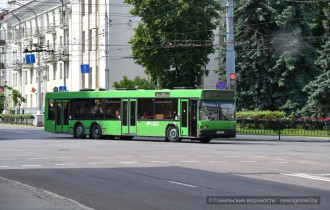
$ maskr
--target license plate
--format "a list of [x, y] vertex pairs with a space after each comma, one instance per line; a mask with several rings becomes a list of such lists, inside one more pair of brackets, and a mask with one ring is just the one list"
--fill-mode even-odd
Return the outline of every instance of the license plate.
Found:
[[220, 134], [224, 134], [224, 131], [218, 131], [215, 133]]

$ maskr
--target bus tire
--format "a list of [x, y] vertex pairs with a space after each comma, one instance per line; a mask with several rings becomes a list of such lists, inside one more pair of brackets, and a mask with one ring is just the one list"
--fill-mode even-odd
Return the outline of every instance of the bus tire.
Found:
[[179, 133], [177, 128], [173, 126], [169, 126], [166, 133], [166, 139], [167, 139], [171, 142], [180, 142], [181, 140], [179, 136]]
[[101, 128], [99, 124], [94, 124], [92, 127], [91, 131], [91, 135], [93, 139], [101, 139], [102, 137], [102, 132]]
[[206, 143], [210, 142], [211, 138], [203, 138], [201, 139], [200, 140], [201, 143]]
[[85, 131], [84, 126], [80, 123], [78, 124], [76, 124], [74, 130], [74, 134], [75, 138], [80, 139], [86, 138], [85, 137]]

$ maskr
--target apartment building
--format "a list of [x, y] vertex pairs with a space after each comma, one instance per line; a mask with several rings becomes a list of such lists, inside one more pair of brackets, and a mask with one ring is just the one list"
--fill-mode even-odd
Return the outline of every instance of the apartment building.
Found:
[[[132, 5], [124, 4], [122, 0], [110, 0], [105, 1], [97, 0], [86, 0], [22, 1], [9, 1], [8, 8], [8, 13], [0, 23], [6, 26], [6, 60], [4, 67], [7, 84], [20, 91], [27, 100], [20, 108], [25, 113], [36, 114], [40, 108], [39, 103], [39, 96], [41, 100], [41, 107], [43, 107], [45, 93], [52, 91], [57, 87], [65, 86], [67, 91], [75, 91], [86, 88], [94, 89], [105, 88], [106, 48], [106, 38], [108, 38], [109, 48], [109, 86], [112, 90], [114, 81], [120, 81], [124, 75], [131, 79], [137, 76], [148, 78], [141, 66], [134, 63], [134, 60], [130, 58], [131, 48], [127, 41], [134, 35], [134, 30], [140, 19], [129, 14]], [[215, 73], [211, 72], [204, 80], [204, 88], [214, 88], [218, 77]], [[217, 55], [210, 55], [210, 62], [206, 69], [218, 69]], [[81, 64], [89, 64], [89, 73], [81, 73]], [[108, 18], [109, 30], [108, 37], [106, 37], [106, 13]], [[15, 105], [11, 104], [8, 108], [15, 109]], [[31, 62], [31, 54], [36, 62]], [[216, 44], [220, 41], [215, 39]]]

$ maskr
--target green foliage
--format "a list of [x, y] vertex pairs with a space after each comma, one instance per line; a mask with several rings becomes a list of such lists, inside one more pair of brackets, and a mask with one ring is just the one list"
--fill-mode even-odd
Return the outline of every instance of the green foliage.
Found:
[[302, 91], [307, 84], [320, 74], [320, 70], [315, 64], [317, 54], [315, 49], [309, 41], [312, 34], [311, 16], [316, 16], [317, 14], [309, 4], [303, 4], [282, 0], [275, 1], [271, 0], [260, 1], [256, 0], [251, 0], [247, 1], [235, 1], [235, 31], [236, 63], [238, 100], [237, 105], [238, 110], [246, 109], [251, 110], [282, 110], [288, 113], [296, 113], [301, 110], [307, 100], [307, 93]]
[[4, 97], [4, 93], [2, 92], [0, 92], [0, 113], [2, 113], [4, 109], [4, 101], [5, 103]]
[[132, 53], [136, 62], [145, 68], [145, 72], [163, 88], [171, 88], [180, 86], [193, 87], [201, 85], [203, 75], [207, 75], [209, 71], [204, 68], [209, 61], [208, 54], [213, 53], [214, 49], [212, 43], [214, 36], [213, 30], [217, 27], [218, 23], [220, 6], [219, 2], [212, 0], [148, 0], [126, 0], [123, 2], [131, 4], [135, 7], [130, 11], [133, 15], [141, 17], [141, 21], [135, 30], [135, 36], [129, 41], [132, 46]]
[[35, 117], [34, 115], [28, 114], [14, 115], [16, 114], [0, 114], [0, 117], [4, 119], [34, 119]]
[[6, 85], [5, 88], [8, 88], [6, 89], [11, 90], [11, 92], [10, 96], [11, 96], [14, 103], [16, 105], [19, 107], [20, 107], [22, 103], [26, 103], [26, 98], [22, 96], [20, 92], [17, 90], [11, 87]]
[[134, 80], [130, 80], [126, 77], [128, 76], [123, 76], [123, 80], [118, 82], [114, 82], [113, 87], [118, 88], [127, 88], [140, 89], [151, 90], [156, 89], [156, 85], [155, 85], [151, 82], [145, 79], [141, 79], [138, 75]]
[[238, 119], [264, 119], [269, 120], [280, 119], [284, 119], [285, 117], [285, 112], [283, 111], [238, 111], [236, 115]]

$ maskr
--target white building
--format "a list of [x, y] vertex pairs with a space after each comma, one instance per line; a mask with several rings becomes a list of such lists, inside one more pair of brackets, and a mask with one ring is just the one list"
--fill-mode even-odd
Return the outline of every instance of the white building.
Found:
[[[6, 50], [7, 54], [6, 67], [6, 74], [7, 84], [20, 91], [28, 100], [20, 107], [27, 113], [37, 113], [38, 107], [38, 91], [43, 101], [46, 92], [54, 91], [54, 87], [66, 86], [68, 91], [75, 91], [85, 88], [90, 88], [94, 89], [105, 88], [105, 69], [106, 65], [105, 38], [105, 15], [106, 9], [110, 17], [109, 39], [109, 85], [112, 90], [113, 82], [122, 80], [123, 75], [133, 80], [136, 76], [147, 78], [141, 66], [135, 64], [133, 59], [129, 58], [131, 51], [128, 41], [134, 34], [134, 28], [139, 23], [139, 18], [131, 16], [128, 11], [133, 7], [123, 3], [123, 0], [112, 0], [105, 5], [105, 1], [97, 0], [77, 0], [73, 1], [65, 0], [43, 1], [16, 1], [9, 3], [9, 12], [0, 23], [7, 26], [7, 35]], [[204, 88], [215, 88], [218, 77], [215, 73], [211, 72], [204, 80]], [[210, 62], [206, 69], [213, 70], [218, 68], [217, 55], [210, 55]], [[81, 64], [89, 64], [91, 71], [87, 74], [81, 74]], [[34, 54], [36, 63], [28, 64], [24, 56]], [[40, 81], [41, 91], [38, 87], [38, 70], [41, 76]], [[38, 43], [38, 36], [41, 41]], [[215, 44], [219, 43], [217, 39]], [[40, 58], [40, 64], [37, 63]], [[16, 107], [7, 107], [13, 109]]]

